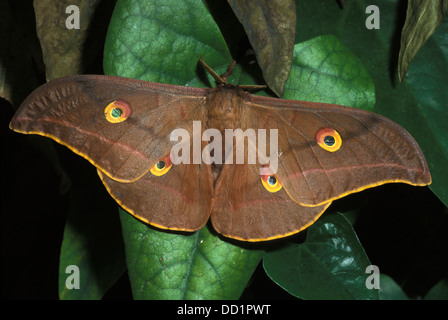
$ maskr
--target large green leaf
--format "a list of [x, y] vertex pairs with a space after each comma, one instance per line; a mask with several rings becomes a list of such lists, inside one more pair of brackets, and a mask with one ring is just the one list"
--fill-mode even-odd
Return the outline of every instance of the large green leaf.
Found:
[[194, 233], [185, 234], [162, 232], [147, 226], [120, 209], [123, 231], [126, 247], [126, 257], [134, 299], [235, 299], [239, 298], [265, 251], [247, 249], [222, 240], [206, 226], [199, 231]]
[[312, 39], [295, 45], [294, 50], [293, 63], [290, 75], [285, 87], [284, 98], [337, 104], [360, 108], [367, 110], [373, 110], [375, 103], [375, 91], [373, 81], [360, 60], [349, 51], [338, 39], [330, 35], [317, 37]]
[[291, 294], [302, 299], [378, 299], [378, 291], [374, 288], [370, 289], [365, 285], [371, 273], [366, 273], [366, 268], [371, 264], [364, 250], [350, 224], [340, 213], [324, 215], [308, 229], [306, 241], [301, 244], [291, 243], [278, 250], [270, 252], [264, 257], [263, 262], [264, 269], [272, 280]]
[[197, 77], [196, 71], [200, 56], [218, 73], [224, 72], [232, 60], [221, 32], [207, 9], [201, 1], [166, 1], [162, 4], [152, 1], [122, 0], [117, 2], [109, 27], [107, 40], [105, 46], [104, 69], [106, 73], [156, 82], [185, 85]]

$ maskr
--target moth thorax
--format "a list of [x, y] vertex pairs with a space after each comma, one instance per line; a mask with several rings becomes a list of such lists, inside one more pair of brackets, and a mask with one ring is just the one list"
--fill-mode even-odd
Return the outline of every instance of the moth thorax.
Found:
[[209, 120], [208, 127], [215, 128], [219, 130], [235, 128], [238, 127], [242, 117], [242, 110], [244, 103], [246, 92], [234, 86], [229, 85], [225, 85], [214, 88], [207, 96], [207, 100], [209, 116]]

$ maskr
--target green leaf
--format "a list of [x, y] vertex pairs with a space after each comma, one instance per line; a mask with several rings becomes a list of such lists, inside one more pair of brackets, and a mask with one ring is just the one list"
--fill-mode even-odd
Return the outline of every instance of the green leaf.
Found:
[[448, 300], [448, 278], [446, 278], [441, 280], [432, 288], [430, 290], [423, 299], [427, 300]]
[[164, 1], [163, 5], [152, 1], [122, 0], [117, 2], [110, 24], [105, 45], [104, 64], [105, 73], [163, 83], [187, 85], [197, 77], [196, 72], [200, 57], [218, 73], [223, 73], [227, 68], [232, 60], [226, 44], [220, 31], [207, 9], [201, 1], [186, 0], [182, 1]]
[[[415, 57], [408, 71], [404, 81], [405, 84], [414, 98], [419, 113], [415, 115], [417, 123], [411, 123], [416, 127], [415, 132], [422, 137], [422, 148], [427, 158], [429, 167], [434, 181], [430, 187], [448, 207], [448, 168], [445, 163], [448, 163], [448, 90], [448, 79], [447, 75], [448, 69], [448, 48], [447, 44], [448, 24], [448, 15], [445, 18], [437, 30]], [[417, 130], [419, 122], [421, 127]]]
[[399, 78], [402, 81], [412, 61], [417, 53], [431, 36], [442, 21], [448, 9], [448, 0], [435, 0], [431, 1], [421, 0], [413, 0], [408, 2], [407, 12], [405, 24], [402, 31], [401, 38], [401, 46], [399, 54], [398, 68]]
[[378, 299], [378, 293], [376, 289], [367, 289], [366, 284], [367, 277], [371, 274], [365, 272], [367, 266], [372, 265], [350, 224], [340, 213], [324, 215], [308, 229], [306, 241], [301, 244], [289, 244], [279, 250], [268, 252], [263, 259], [263, 266], [269, 277], [281, 287], [294, 296], [304, 299]]
[[409, 299], [405, 293], [399, 285], [390, 277], [384, 274], [380, 274], [380, 285], [379, 296], [381, 300], [409, 300]]
[[283, 93], [284, 87], [289, 75], [291, 64], [295, 34], [296, 17], [294, 1], [289, 0], [268, 1], [270, 0], [252, 1], [228, 0], [229, 4], [244, 27], [250, 42], [255, 51], [258, 63], [263, 71], [264, 78], [270, 89], [279, 96], [281, 97]]
[[294, 50], [293, 63], [290, 75], [285, 87], [284, 98], [309, 101], [322, 102], [344, 105], [360, 108], [367, 110], [373, 110], [375, 103], [375, 90], [373, 81], [361, 61], [334, 36], [329, 35], [327, 36], [321, 36], [295, 45]]
[[120, 215], [126, 248], [126, 258], [134, 299], [235, 299], [239, 298], [263, 255], [265, 251], [248, 249], [223, 241], [215, 234], [211, 233], [207, 226], [194, 233], [182, 234], [178, 233], [162, 232], [147, 226], [124, 211], [120, 208]]
[[[112, 214], [116, 206], [107, 194], [96, 174], [94, 175], [80, 175], [88, 180], [79, 180], [75, 178], [70, 196], [69, 210], [61, 248], [59, 270], [59, 299], [64, 300], [84, 300], [101, 299], [108, 290], [126, 270], [123, 241], [120, 235], [120, 223], [118, 217]], [[78, 276], [66, 268], [70, 266], [76, 266], [79, 271], [79, 288], [66, 287], [66, 281], [73, 284], [73, 277]]]

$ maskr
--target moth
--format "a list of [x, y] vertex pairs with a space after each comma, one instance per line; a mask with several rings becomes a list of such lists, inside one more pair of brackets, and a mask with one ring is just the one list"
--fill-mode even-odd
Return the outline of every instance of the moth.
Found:
[[[224, 236], [245, 241], [263, 241], [289, 236], [307, 228], [328, 208], [332, 201], [352, 193], [387, 183], [400, 182], [422, 187], [431, 183], [431, 176], [423, 154], [417, 143], [405, 129], [385, 117], [366, 111], [339, 105], [281, 99], [254, 95], [225, 81], [230, 72], [222, 77], [212, 74], [220, 83], [214, 88], [192, 88], [103, 75], [79, 75], [54, 80], [36, 89], [22, 104], [10, 123], [10, 128], [16, 132], [41, 135], [51, 138], [85, 158], [97, 168], [99, 176], [111, 196], [127, 211], [144, 222], [163, 229], [193, 231], [200, 229], [210, 219], [215, 229]], [[262, 145], [251, 143], [249, 134], [233, 136], [231, 142], [217, 139], [225, 136], [226, 130], [244, 132], [277, 132], [276, 140], [266, 133]], [[173, 132], [181, 132], [191, 138], [179, 139], [173, 139]], [[248, 141], [242, 153], [236, 146], [238, 142]], [[259, 161], [249, 161], [253, 150]], [[199, 153], [203, 156], [199, 162], [193, 157]], [[200, 130], [194, 129], [194, 123], [200, 123]]]

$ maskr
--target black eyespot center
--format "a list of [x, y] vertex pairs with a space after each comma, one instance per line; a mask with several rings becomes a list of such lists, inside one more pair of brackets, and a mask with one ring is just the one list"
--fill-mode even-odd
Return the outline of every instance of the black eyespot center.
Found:
[[269, 176], [267, 180], [267, 182], [271, 185], [275, 185], [276, 181], [277, 183], [277, 178], [276, 180], [275, 176]]
[[158, 161], [156, 165], [156, 167], [160, 170], [164, 168], [166, 164], [165, 163], [164, 161]]
[[325, 136], [323, 140], [326, 145], [331, 147], [332, 146], [334, 145], [336, 141], [334, 137], [332, 136]]
[[111, 112], [111, 116], [114, 118], [119, 118], [123, 114], [123, 110], [119, 108], [115, 107], [116, 108], [113, 108]]

